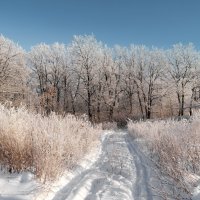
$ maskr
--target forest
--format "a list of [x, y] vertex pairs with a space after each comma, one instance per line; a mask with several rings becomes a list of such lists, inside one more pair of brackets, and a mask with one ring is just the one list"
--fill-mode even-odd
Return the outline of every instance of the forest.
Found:
[[15, 42], [1, 35], [0, 38], [0, 102], [5, 103], [12, 102], [12, 105], [17, 106], [21, 104], [26, 105], [28, 109], [33, 110], [44, 115], [48, 115], [52, 112], [64, 115], [70, 113], [79, 116], [85, 114], [91, 122], [97, 123], [107, 121], [111, 121], [121, 122], [128, 119], [136, 120], [141, 119], [150, 119], [192, 115], [193, 109], [198, 108], [200, 95], [200, 53], [193, 44], [175, 44], [169, 49], [150, 48], [143, 45], [131, 45], [128, 47], [124, 47], [117, 45], [111, 48], [96, 39], [94, 35], [86, 35], [74, 36], [70, 44], [63, 44], [55, 43], [50, 45], [42, 43], [33, 46], [29, 52], [25, 50]]

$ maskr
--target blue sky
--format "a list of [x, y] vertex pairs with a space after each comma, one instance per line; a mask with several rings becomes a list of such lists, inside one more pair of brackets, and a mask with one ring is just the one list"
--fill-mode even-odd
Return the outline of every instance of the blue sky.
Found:
[[196, 47], [200, 48], [200, 0], [0, 0], [0, 33], [18, 43], [27, 50], [32, 46], [42, 42], [50, 44], [54, 42], [69, 43], [72, 39], [73, 35], [94, 34], [97, 39], [111, 46], [118, 44], [124, 46], [131, 44], [143, 44], [149, 46], [155, 46], [161, 48], [169, 48], [172, 44], [180, 42], [184, 43], [193, 42]]

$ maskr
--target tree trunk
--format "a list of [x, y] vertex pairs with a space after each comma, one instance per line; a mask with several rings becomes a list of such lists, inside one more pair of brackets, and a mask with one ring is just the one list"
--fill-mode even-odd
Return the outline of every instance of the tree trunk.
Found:
[[184, 101], [185, 97], [184, 94], [182, 94], [181, 99], [181, 116], [185, 115], [184, 114]]
[[87, 92], [88, 97], [87, 100], [87, 106], [89, 121], [93, 122], [92, 121], [92, 117], [91, 106], [91, 97], [89, 89]]
[[100, 102], [98, 100], [97, 107], [97, 119], [99, 123], [100, 121]]
[[139, 103], [142, 116], [142, 119], [144, 119], [144, 111], [143, 110], [142, 101], [140, 97], [140, 93], [138, 85], [136, 83], [137, 89], [137, 94]]
[[133, 94], [131, 93], [130, 92], [129, 97], [130, 109], [129, 113], [132, 114], [133, 110], [133, 105], [132, 98]]
[[72, 112], [75, 116], [76, 111], [75, 107], [75, 103], [73, 95], [71, 89], [70, 91], [71, 100], [72, 108]]
[[179, 111], [178, 116], [181, 116], [181, 109], [182, 105], [181, 107], [181, 101], [179, 92], [177, 92], [177, 95], [179, 107]]
[[109, 111], [109, 121], [112, 121], [113, 119], [113, 115], [114, 111], [113, 110], [113, 106], [110, 106]]

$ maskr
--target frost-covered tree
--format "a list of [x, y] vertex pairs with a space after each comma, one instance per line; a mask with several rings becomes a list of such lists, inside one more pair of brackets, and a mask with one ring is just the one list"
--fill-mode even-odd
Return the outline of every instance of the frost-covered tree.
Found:
[[136, 89], [136, 85], [135, 83], [136, 79], [135, 75], [136, 65], [136, 60], [135, 53], [133, 45], [131, 48], [127, 49], [128, 48], [123, 49], [123, 53], [121, 59], [122, 57], [122, 62], [124, 62], [124, 66], [122, 72], [123, 76], [122, 77], [122, 85], [121, 87], [125, 95], [128, 99], [129, 109], [129, 114], [133, 114], [134, 107], [135, 95], [137, 90]]
[[117, 49], [107, 49], [105, 55], [104, 59], [103, 74], [103, 99], [104, 103], [107, 108], [108, 112], [108, 118], [110, 121], [113, 120], [113, 116], [115, 108], [119, 106], [118, 105], [120, 90], [121, 72], [121, 63], [119, 59], [118, 60]]
[[[24, 57], [25, 53], [23, 49], [18, 45], [9, 39], [1, 35], [0, 38], [0, 95], [1, 97], [6, 96], [8, 96], [7, 100], [14, 100], [18, 97], [24, 97], [26, 87], [26, 83], [28, 72], [28, 71], [25, 65], [25, 61]], [[11, 99], [9, 98], [12, 97]]]
[[168, 67], [169, 77], [173, 83], [177, 97], [179, 108], [178, 114], [181, 116], [184, 115], [185, 105], [186, 96], [187, 96], [189, 91], [190, 93], [192, 89], [192, 84], [197, 74], [196, 73], [197, 66], [199, 65], [199, 57], [198, 53], [192, 44], [187, 45], [179, 44], [175, 44], [172, 49], [168, 50], [167, 54], [168, 60]]
[[152, 109], [157, 100], [162, 97], [163, 93], [162, 88], [162, 83], [161, 78], [163, 74], [163, 70], [165, 69], [163, 56], [162, 51], [160, 51], [156, 49], [149, 49], [144, 46], [136, 46], [132, 51], [134, 52], [135, 60], [135, 68], [133, 76], [134, 76], [134, 82], [136, 86], [136, 88], [137, 96], [143, 118], [151, 118], [152, 113]]
[[28, 64], [32, 70], [32, 79], [39, 97], [42, 106], [47, 113], [51, 111], [62, 112], [70, 112], [77, 115], [87, 113], [90, 121], [103, 121], [107, 120], [111, 121], [122, 115], [126, 117], [148, 118], [173, 115], [175, 114], [174, 109], [177, 100], [179, 107], [179, 115], [184, 115], [186, 96], [191, 108], [198, 92], [200, 93], [199, 74], [199, 54], [191, 44], [187, 45], [176, 44], [169, 50], [165, 50], [133, 45], [128, 48], [117, 46], [113, 48], [109, 48], [96, 40], [94, 36], [86, 36], [75, 36], [72, 42], [67, 46], [56, 43], [52, 45], [41, 44], [34, 47], [28, 55]]
[[41, 44], [36, 46], [32, 48], [28, 56], [28, 63], [32, 70], [32, 78], [36, 80], [34, 81], [36, 90], [40, 97], [41, 104], [45, 107], [46, 113], [48, 113], [53, 110], [59, 110], [60, 108], [63, 85], [64, 83], [64, 92], [66, 89], [67, 81], [66, 74], [67, 62], [66, 53], [66, 49], [64, 45], [56, 43], [52, 45]]
[[102, 43], [97, 41], [94, 36], [74, 36], [74, 38], [71, 45], [71, 52], [73, 67], [73, 71], [77, 73], [78, 78], [77, 80], [81, 81], [79, 91], [78, 93], [81, 98], [85, 101], [87, 109], [87, 113], [90, 120], [92, 120], [92, 115], [93, 99], [97, 86], [97, 71], [99, 67], [99, 64], [102, 52]]

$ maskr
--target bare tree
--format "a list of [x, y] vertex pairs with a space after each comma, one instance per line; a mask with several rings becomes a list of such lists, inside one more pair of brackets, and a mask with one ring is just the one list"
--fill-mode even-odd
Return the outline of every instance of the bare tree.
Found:
[[64, 90], [66, 93], [67, 81], [66, 69], [67, 65], [66, 50], [64, 45], [56, 43], [50, 46], [45, 44], [41, 44], [34, 47], [32, 49], [28, 57], [28, 63], [30, 66], [32, 70], [32, 78], [35, 78], [36, 88], [36, 90], [39, 95], [41, 99], [41, 102], [45, 108], [47, 114], [51, 111], [57, 111], [60, 109], [62, 89], [63, 89], [63, 84], [65, 84], [64, 86]]
[[[104, 85], [103, 84], [104, 89], [103, 96], [104, 103], [108, 109], [108, 118], [111, 122], [113, 119], [114, 110], [118, 105], [118, 103], [120, 91], [121, 69], [121, 63], [118, 59], [115, 49], [111, 50], [108, 49], [105, 57], [104, 57], [106, 64], [103, 69]], [[116, 55], [115, 59], [114, 57], [113, 59], [113, 55]]]
[[187, 45], [177, 44], [178, 45], [174, 45], [172, 49], [167, 52], [168, 58], [168, 66], [169, 76], [173, 82], [176, 92], [179, 107], [179, 111], [178, 112], [179, 116], [183, 116], [184, 114], [185, 104], [185, 100], [188, 90], [191, 91], [191, 84], [194, 79], [196, 75], [195, 73], [197, 65], [198, 65], [198, 56], [197, 52], [192, 44]]
[[87, 106], [87, 113], [89, 118], [92, 122], [92, 116], [93, 118], [92, 111], [92, 99], [95, 93], [96, 87], [97, 87], [96, 82], [96, 73], [99, 66], [98, 63], [99, 63], [102, 46], [101, 42], [97, 42], [94, 36], [75, 36], [73, 42], [72, 40], [71, 49], [71, 55], [73, 59], [74, 72], [76, 72], [81, 81], [81, 86], [79, 87], [79, 91], [78, 93], [85, 102]]
[[162, 97], [162, 83], [161, 78], [164, 67], [162, 52], [158, 50], [154, 49], [150, 50], [143, 46], [140, 46], [135, 48], [136, 54], [136, 63], [135, 78], [135, 82], [137, 90], [137, 93], [138, 99], [143, 117], [144, 118], [150, 119], [152, 114], [152, 108], [156, 100], [157, 100]]
[[[129, 106], [126, 105], [125, 108], [128, 108], [129, 110], [130, 117], [132, 117], [134, 106], [133, 104], [136, 92], [137, 91], [135, 82], [136, 80], [135, 72], [136, 68], [136, 60], [135, 53], [133, 45], [130, 49], [126, 48], [121, 48], [121, 54], [120, 59], [122, 63], [123, 66], [122, 75], [121, 79], [122, 77], [121, 89], [124, 94], [128, 100], [128, 102]], [[124, 102], [127, 104], [127, 101]], [[143, 113], [142, 109], [141, 112], [142, 113]], [[140, 106], [141, 108], [141, 105]]]
[[24, 96], [26, 92], [26, 83], [28, 75], [28, 70], [25, 66], [25, 61], [24, 57], [25, 53], [23, 49], [12, 41], [8, 39], [1, 35], [0, 38], [0, 97], [7, 96], [7, 99], [12, 100], [16, 100], [17, 97], [24, 98]]

